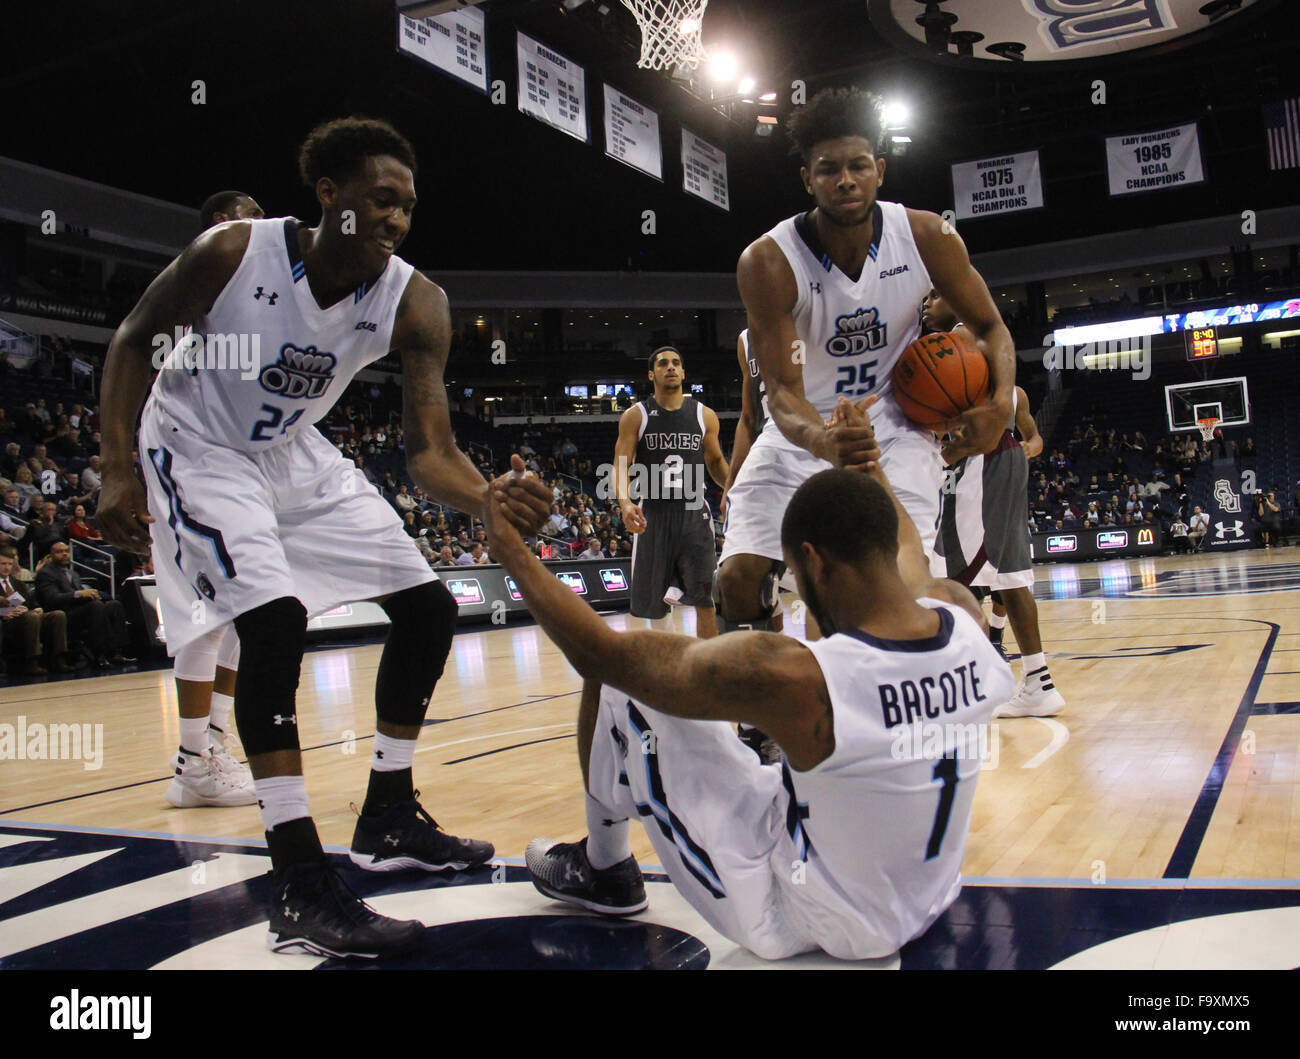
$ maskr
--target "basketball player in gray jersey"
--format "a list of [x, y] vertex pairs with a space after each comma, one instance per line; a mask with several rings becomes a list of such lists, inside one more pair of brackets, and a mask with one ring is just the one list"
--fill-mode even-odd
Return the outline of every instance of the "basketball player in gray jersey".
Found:
[[815, 95], [790, 121], [790, 132], [804, 163], [800, 173], [815, 208], [781, 222], [743, 251], [736, 275], [747, 312], [749, 341], [765, 385], [771, 421], [756, 440], [729, 494], [727, 535], [719, 573], [723, 627], [763, 628], [774, 608], [782, 511], [799, 484], [821, 468], [861, 466], [867, 440], [850, 422], [829, 423], [837, 398], [880, 397], [871, 419], [885, 469], [929, 553], [938, 515], [942, 473], [938, 441], [904, 417], [892, 395], [892, 369], [905, 347], [921, 333], [917, 308], [932, 285], [959, 307], [989, 359], [992, 394], [989, 402], [967, 411], [950, 425], [949, 454], [958, 456], [992, 447], [1010, 415], [1015, 360], [1012, 340], [956, 231], [938, 216], [877, 199], [886, 170], [886, 141], [878, 98], [866, 91], [829, 89]]
[[[313, 129], [299, 152], [300, 173], [323, 210], [320, 225], [312, 230], [292, 218], [228, 222], [201, 235], [154, 281], [113, 337], [104, 370], [101, 531], [115, 545], [133, 551], [152, 550], [170, 653], [233, 621], [241, 644], [235, 699], [236, 724], [253, 773], [274, 874], [268, 943], [275, 952], [372, 957], [416, 947], [423, 925], [379, 916], [351, 892], [326, 858], [310, 812], [303, 774], [295, 702], [308, 615], [349, 600], [376, 599], [391, 620], [375, 686], [376, 730], [368, 789], [352, 841], [351, 860], [364, 870], [454, 870], [486, 862], [493, 846], [443, 833], [415, 797], [411, 772], [416, 741], [451, 644], [457, 606], [405, 535], [395, 512], [316, 428], [359, 369], [393, 350], [402, 358], [407, 471], [430, 495], [465, 512], [483, 513], [490, 486], [454, 444], [442, 379], [451, 337], [445, 293], [395, 254], [408, 232], [415, 203], [415, 156], [408, 142], [384, 122], [349, 117]], [[549, 511], [552, 494], [513, 457], [515, 475], [499, 487], [521, 532], [537, 532]], [[169, 352], [151, 389], [149, 380], [158, 338], [184, 333], [192, 331]], [[136, 416], [147, 393], [138, 442], [149, 490], [133, 475]], [[241, 338], [254, 363], [227, 363], [230, 341]]]
[[[1034, 580], [1024, 508], [1028, 482], [1028, 461], [1040, 453], [1043, 446], [1024, 390], [1016, 386], [1013, 415], [993, 450], [954, 461], [947, 471], [952, 488], [945, 489], [932, 571], [968, 586], [991, 590], [995, 608], [1004, 607], [1022, 657], [1023, 678], [1015, 696], [998, 709], [997, 717], [1052, 716], [1062, 711], [1066, 700], [1054, 684], [1042, 646], [1037, 607], [1032, 590]], [[958, 331], [972, 338], [946, 301], [933, 291], [922, 305], [922, 322], [927, 331]], [[1001, 653], [1002, 628], [991, 629], [991, 637]]]
[[[698, 634], [702, 639], [717, 635], [711, 586], [717, 567], [712, 519], [705, 496], [705, 469], [721, 488], [727, 482], [728, 466], [719, 444], [719, 423], [716, 412], [684, 393], [685, 375], [680, 352], [672, 347], [662, 347], [650, 354], [648, 366], [655, 393], [622, 414], [615, 454], [615, 488], [626, 528], [634, 534], [631, 573], [631, 613], [638, 618], [659, 619], [669, 611], [664, 595], [675, 583], [681, 590], [680, 605], [696, 608]], [[644, 486], [633, 498], [632, 477]]]

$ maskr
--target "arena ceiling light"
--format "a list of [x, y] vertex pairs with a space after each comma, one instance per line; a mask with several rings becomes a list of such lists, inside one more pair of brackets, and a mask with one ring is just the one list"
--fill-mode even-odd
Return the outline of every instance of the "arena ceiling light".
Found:
[[910, 106], [901, 100], [891, 100], [885, 102], [882, 111], [883, 124], [886, 129], [898, 129], [906, 127], [911, 117]]
[[736, 90], [742, 95], [747, 96], [751, 94], [757, 86], [757, 82], [755, 78], [751, 76], [745, 76], [740, 79]]
[[709, 76], [714, 82], [722, 84], [729, 83], [737, 79], [739, 68], [739, 62], [734, 53], [724, 50], [719, 50], [710, 57], [709, 64]]

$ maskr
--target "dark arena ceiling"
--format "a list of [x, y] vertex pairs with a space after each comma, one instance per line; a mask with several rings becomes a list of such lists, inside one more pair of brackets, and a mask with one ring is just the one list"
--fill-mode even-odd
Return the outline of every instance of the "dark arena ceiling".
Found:
[[[420, 205], [403, 254], [422, 268], [730, 271], [743, 245], [806, 202], [785, 135], [755, 136], [753, 109], [739, 103], [726, 117], [670, 76], [637, 69], [639, 33], [631, 13], [615, 0], [491, 0], [480, 7], [487, 17], [489, 77], [504, 80], [510, 98], [504, 106], [397, 52], [393, 0], [68, 0], [58, 5], [11, 5], [6, 12], [1, 155], [194, 207], [213, 191], [231, 186], [252, 191], [268, 211], [315, 219], [314, 200], [296, 179], [295, 147], [315, 123], [352, 112], [389, 118], [412, 139], [420, 159]], [[1268, 172], [1260, 105], [1300, 95], [1295, 2], [1146, 0], [1198, 30], [1182, 38], [1153, 32], [1133, 52], [1083, 46], [1083, 61], [1045, 61], [1051, 12], [1080, 6], [1073, 0], [712, 0], [704, 17], [704, 42], [734, 46], [763, 91], [776, 91], [779, 117], [791, 111], [792, 86], [862, 85], [909, 104], [911, 145], [891, 162], [883, 196], [940, 212], [951, 206], [950, 164], [1026, 148], [1041, 150], [1047, 209], [1038, 213], [966, 222], [961, 232], [977, 252], [1293, 204], [1297, 199], [1296, 171]], [[596, 111], [588, 145], [569, 138], [520, 113], [515, 105], [515, 26], [586, 67], [588, 106], [596, 110], [602, 82], [612, 84], [659, 110], [665, 180], [659, 183], [606, 157]], [[1103, 137], [1198, 120], [1208, 180], [1197, 187], [1108, 199]], [[726, 149], [732, 204], [727, 213], [682, 193], [679, 150], [682, 125]], [[988, 45], [1019, 42], [1024, 62], [989, 54]], [[656, 234], [641, 234], [645, 210], [656, 211]], [[193, 103], [195, 81], [204, 82], [206, 102]], [[1104, 82], [1105, 104], [1094, 102], [1097, 81]]]

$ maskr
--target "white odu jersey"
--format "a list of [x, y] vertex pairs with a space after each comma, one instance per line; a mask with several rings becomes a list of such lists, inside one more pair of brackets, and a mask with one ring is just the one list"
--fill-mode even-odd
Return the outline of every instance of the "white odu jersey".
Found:
[[[905, 207], [897, 203], [877, 201], [873, 218], [873, 240], [861, 273], [856, 282], [839, 270], [820, 243], [806, 213], [786, 219], [767, 233], [781, 249], [796, 277], [797, 297], [792, 316], [797, 335], [804, 343], [803, 383], [805, 396], [823, 418], [829, 417], [840, 395], [856, 400], [875, 392], [882, 398], [870, 413], [878, 434], [913, 428], [892, 399], [892, 371], [899, 356], [921, 333], [920, 306], [933, 285], [913, 237]], [[765, 428], [768, 441], [794, 448], [770, 418]]]
[[319, 308], [306, 278], [297, 235], [302, 225], [294, 217], [251, 221], [250, 241], [239, 266], [207, 315], [196, 322], [190, 336], [169, 353], [149, 398], [169, 420], [217, 444], [255, 453], [283, 444], [327, 415], [358, 370], [389, 352], [397, 307], [413, 270], [410, 264], [393, 255], [381, 275], [326, 310]]
[[885, 641], [854, 630], [806, 644], [819, 662], [833, 705], [835, 748], [831, 757], [808, 772], [784, 771], [792, 802], [787, 823], [797, 850], [807, 856], [806, 880], [787, 889], [806, 928], [826, 951], [866, 957], [894, 950], [926, 929], [957, 897], [976, 782], [988, 742], [988, 724], [995, 708], [1013, 697], [1015, 678], [972, 617], [960, 607], [928, 598], [918, 602], [940, 612], [941, 631], [929, 640]]

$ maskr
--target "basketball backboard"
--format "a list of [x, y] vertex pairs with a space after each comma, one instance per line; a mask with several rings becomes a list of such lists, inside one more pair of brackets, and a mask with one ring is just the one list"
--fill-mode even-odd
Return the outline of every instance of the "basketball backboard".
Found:
[[1247, 383], [1245, 376], [1164, 386], [1167, 420], [1170, 432], [1185, 432], [1200, 429], [1198, 419], [1214, 416], [1218, 418], [1220, 427], [1247, 426], [1251, 421]]

